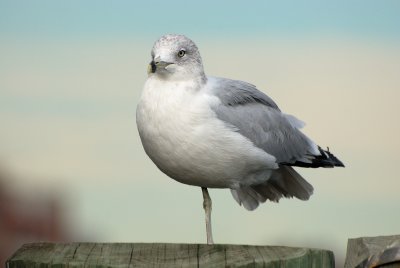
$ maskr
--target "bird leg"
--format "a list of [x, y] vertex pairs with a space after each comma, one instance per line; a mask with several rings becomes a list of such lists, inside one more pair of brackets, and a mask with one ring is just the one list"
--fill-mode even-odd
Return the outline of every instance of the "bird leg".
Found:
[[213, 244], [212, 232], [211, 223], [211, 216], [212, 202], [207, 189], [208, 188], [202, 187], [203, 200], [203, 207], [205, 211], [206, 228], [207, 236], [207, 244]]

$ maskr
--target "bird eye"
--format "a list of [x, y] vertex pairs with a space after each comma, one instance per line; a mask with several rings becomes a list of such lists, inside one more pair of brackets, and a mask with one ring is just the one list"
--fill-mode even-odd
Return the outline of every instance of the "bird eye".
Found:
[[178, 52], [178, 56], [181, 57], [183, 57], [186, 53], [187, 52], [183, 49], [182, 49]]

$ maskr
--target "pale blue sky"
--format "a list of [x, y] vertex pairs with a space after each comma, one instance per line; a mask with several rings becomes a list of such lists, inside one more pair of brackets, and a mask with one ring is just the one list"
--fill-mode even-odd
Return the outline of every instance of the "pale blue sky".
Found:
[[65, 38], [78, 37], [90, 38], [97, 37], [113, 37], [118, 36], [136, 38], [141, 35], [148, 36], [156, 36], [168, 32], [180, 32], [196, 34], [227, 36], [239, 34], [250, 34], [259, 36], [284, 35], [346, 35], [368, 37], [399, 38], [400, 32], [400, 2], [395, 0], [388, 0], [378, 1], [372, 0], [328, 1], [311, 0], [305, 1], [288, 0], [280, 1], [214, 1], [210, 0], [191, 2], [181, 0], [157, 1], [80, 1], [76, 0], [66, 1], [41, 0], [37, 1], [8, 1], [0, 0], [0, 32], [2, 36], [51, 37]]

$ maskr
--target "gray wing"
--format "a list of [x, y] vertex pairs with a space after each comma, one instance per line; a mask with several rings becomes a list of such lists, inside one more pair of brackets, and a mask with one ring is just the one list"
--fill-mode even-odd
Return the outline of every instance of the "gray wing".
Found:
[[311, 163], [315, 155], [320, 155], [317, 145], [314, 143], [299, 130], [304, 124], [293, 116], [284, 114], [279, 109], [273, 100], [263, 93], [257, 90], [255, 86], [241, 81], [219, 78], [213, 78], [211, 92], [221, 100], [221, 104], [212, 107], [218, 118], [235, 127], [239, 133], [251, 140], [255, 145], [273, 156], [277, 159], [277, 163], [288, 164], [299, 162]]

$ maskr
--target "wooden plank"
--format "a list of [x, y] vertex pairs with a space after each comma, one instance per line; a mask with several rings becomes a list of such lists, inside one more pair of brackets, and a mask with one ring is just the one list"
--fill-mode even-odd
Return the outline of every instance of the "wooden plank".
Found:
[[[393, 236], [363, 237], [348, 240], [347, 250], [345, 264], [344, 268], [365, 267], [370, 267], [370, 264], [385, 263], [391, 261], [400, 261], [399, 257], [400, 249], [400, 235], [395, 235]], [[400, 262], [397, 262], [397, 264], [390, 264], [390, 267], [400, 267]], [[386, 254], [382, 254], [386, 251], [388, 253], [395, 253], [390, 255]], [[389, 267], [389, 263], [387, 266], [378, 266], [381, 267]], [[392, 252], [388, 251], [390, 248]]]
[[34, 267], [46, 268], [47, 267], [58, 268], [71, 267], [116, 267], [120, 268], [135, 267], [252, 267], [283, 267], [287, 268], [302, 267], [334, 267], [334, 256], [332, 252], [327, 250], [301, 248], [270, 246], [228, 245], [185, 244], [147, 243], [71, 243], [67, 244], [59, 243], [34, 243], [22, 246], [7, 262], [7, 268]]

